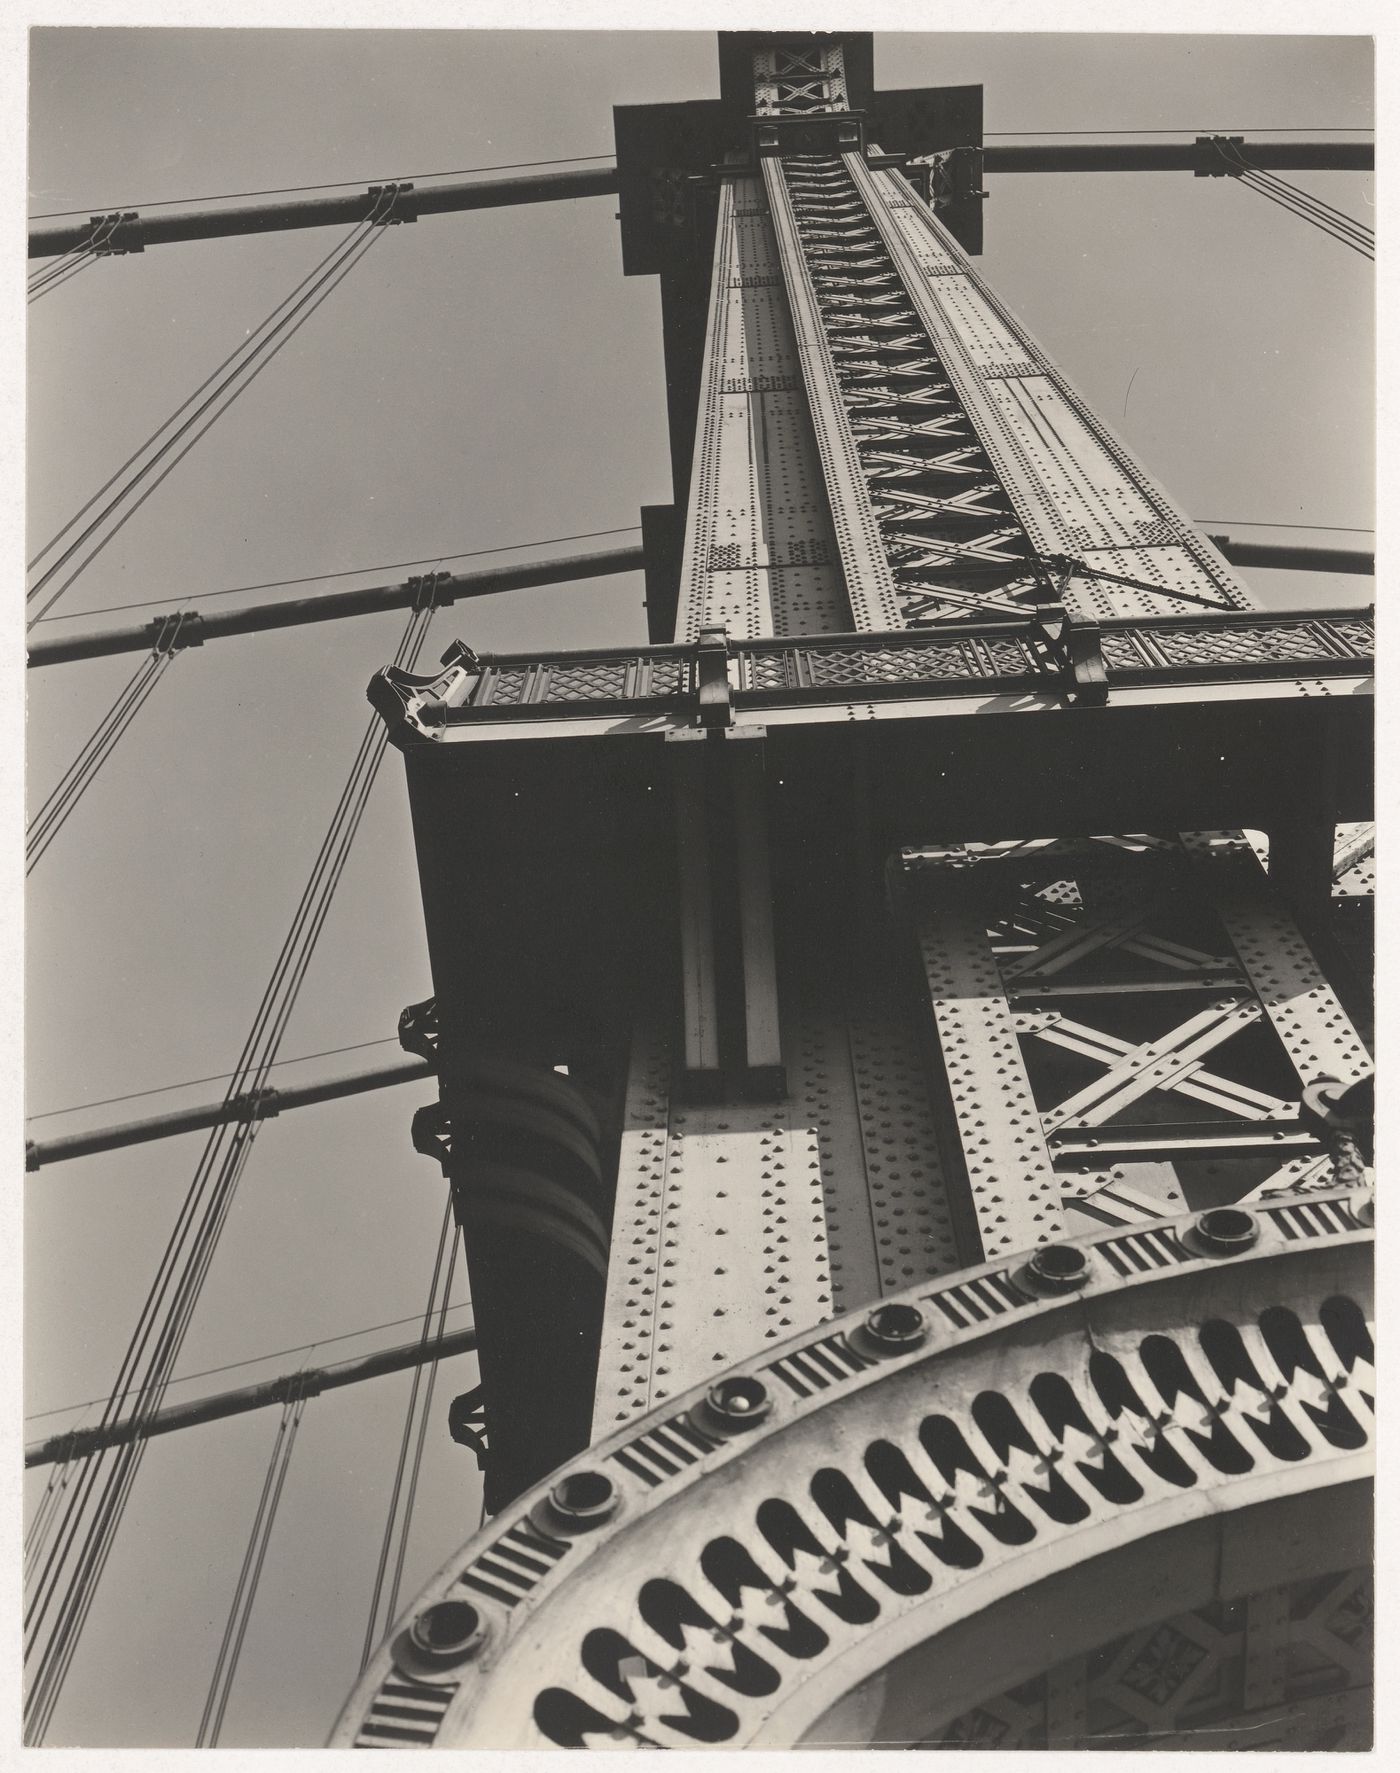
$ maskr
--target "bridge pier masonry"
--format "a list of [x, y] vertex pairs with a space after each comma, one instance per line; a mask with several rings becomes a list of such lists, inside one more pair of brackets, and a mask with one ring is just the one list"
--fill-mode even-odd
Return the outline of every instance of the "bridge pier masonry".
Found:
[[660, 280], [675, 503], [645, 511], [648, 645], [493, 656], [456, 642], [434, 673], [379, 672], [369, 691], [404, 758], [436, 997], [408, 1044], [435, 1064], [441, 1100], [415, 1120], [415, 1142], [448, 1172], [474, 1298], [491, 1520], [442, 1568], [369, 1663], [336, 1728], [334, 1746], [564, 1747], [1051, 1746], [1357, 1748], [1369, 1742], [1372, 1152], [1367, 958], [1345, 901], [1372, 816], [1370, 612], [1268, 609], [1101, 422], [979, 272], [981, 200], [930, 180], [937, 156], [981, 147], [981, 88], [877, 91], [868, 35], [722, 34], [717, 97], [615, 110], [623, 271]]

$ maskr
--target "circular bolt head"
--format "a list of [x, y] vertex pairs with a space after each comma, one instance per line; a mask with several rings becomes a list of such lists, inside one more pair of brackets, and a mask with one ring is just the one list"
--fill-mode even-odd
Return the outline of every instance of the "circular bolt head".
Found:
[[1260, 1235], [1260, 1222], [1254, 1214], [1239, 1206], [1225, 1206], [1207, 1210], [1199, 1215], [1193, 1224], [1194, 1240], [1203, 1251], [1217, 1255], [1233, 1255], [1242, 1253], [1256, 1243]]
[[1045, 1293], [1067, 1293], [1076, 1290], [1088, 1281], [1090, 1274], [1090, 1262], [1086, 1252], [1073, 1244], [1049, 1244], [1037, 1248], [1027, 1262], [1025, 1274], [1036, 1290]]
[[445, 1600], [429, 1606], [413, 1620], [408, 1633], [411, 1646], [424, 1662], [435, 1668], [446, 1667], [475, 1655], [485, 1640], [487, 1627], [477, 1609], [467, 1601]]
[[550, 1489], [549, 1498], [552, 1509], [564, 1519], [581, 1527], [592, 1527], [600, 1524], [615, 1512], [619, 1504], [620, 1496], [611, 1478], [601, 1471], [581, 1470], [566, 1474]]
[[735, 1375], [721, 1379], [710, 1387], [706, 1395], [709, 1409], [722, 1423], [731, 1428], [747, 1428], [763, 1420], [771, 1412], [772, 1400], [767, 1388], [760, 1379], [746, 1375]]
[[922, 1343], [927, 1336], [927, 1325], [923, 1312], [914, 1304], [895, 1302], [881, 1305], [870, 1312], [865, 1320], [865, 1332], [880, 1349], [893, 1353], [906, 1351]]

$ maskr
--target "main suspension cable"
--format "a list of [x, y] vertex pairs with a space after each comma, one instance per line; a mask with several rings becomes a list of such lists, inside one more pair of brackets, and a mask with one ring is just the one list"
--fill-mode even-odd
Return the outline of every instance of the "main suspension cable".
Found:
[[[183, 600], [190, 603], [246, 593], [290, 587], [432, 564], [439, 566], [453, 562], [552, 546], [563, 543], [639, 532], [641, 525], [633, 524], [592, 532], [586, 532], [421, 558], [342, 569], [280, 580], [222, 588], [215, 591], [188, 594]], [[109, 606], [40, 619], [52, 622], [88, 618], [92, 616], [154, 606], [170, 599], [160, 598]]]
[[[63, 1508], [61, 1525], [37, 1575], [25, 1618], [25, 1659], [35, 1667], [25, 1710], [26, 1741], [37, 1744], [44, 1739], [114, 1541], [147, 1444], [140, 1428], [160, 1407], [260, 1124], [232, 1102], [264, 1087], [354, 841], [387, 744], [387, 728], [371, 717], [226, 1093], [231, 1116], [212, 1131], [144, 1301], [101, 1420], [104, 1427], [120, 1422], [135, 1425], [134, 1437], [84, 1456]], [[430, 599], [411, 613], [395, 661], [412, 670], [422, 649], [433, 613]]]

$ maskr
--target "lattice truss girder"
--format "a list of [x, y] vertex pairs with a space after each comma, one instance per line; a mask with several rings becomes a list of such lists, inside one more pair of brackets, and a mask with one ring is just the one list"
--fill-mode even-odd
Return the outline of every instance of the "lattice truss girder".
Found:
[[1318, 1746], [1334, 1732], [1357, 1745], [1368, 1735], [1371, 1692], [1369, 1652], [1374, 1602], [1372, 1571], [1358, 1569], [1287, 1584], [1164, 1619], [1065, 1662], [961, 1714], [921, 1747], [996, 1749], [1076, 1748], [1092, 1738], [1101, 1747], [1114, 1738], [1130, 1749], [1149, 1742], [1154, 1750], [1200, 1748], [1288, 1751]]
[[963, 1182], [965, 1260], [979, 1260], [1107, 1223], [1126, 1223], [1333, 1182], [1333, 1160], [1299, 1113], [1303, 1086], [1327, 1076], [1352, 1084], [1372, 1071], [1366, 1048], [1293, 921], [1274, 896], [1246, 840], [1227, 834], [1189, 834], [1181, 840], [1140, 835], [1079, 842], [1017, 842], [906, 852], [903, 861], [934, 1043], [934, 1088], [945, 1101], [945, 1134]]
[[[977, 277], [970, 264], [899, 174], [871, 171], [860, 154], [784, 156], [763, 171], [856, 626], [919, 626], [981, 614], [1021, 615], [1059, 594], [1074, 614], [1102, 616], [1250, 606], [1251, 598], [1223, 562], [1081, 403], [1053, 365]], [[1082, 563], [1072, 570], [1046, 564], [1062, 557]]]
[[837, 40], [825, 43], [780, 43], [754, 51], [755, 114], [762, 116], [805, 116], [847, 110], [843, 44]]

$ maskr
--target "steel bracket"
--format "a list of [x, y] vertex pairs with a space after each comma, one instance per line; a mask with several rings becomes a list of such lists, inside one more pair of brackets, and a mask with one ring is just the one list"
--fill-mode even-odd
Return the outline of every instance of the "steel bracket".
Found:
[[695, 686], [699, 725], [706, 728], [729, 727], [733, 721], [732, 695], [729, 674], [729, 637], [724, 627], [704, 627], [701, 631], [695, 650]]
[[439, 1162], [444, 1175], [448, 1174], [451, 1157], [452, 1132], [450, 1119], [445, 1105], [441, 1101], [426, 1104], [414, 1113], [411, 1124], [411, 1137], [414, 1150]]
[[[406, 582], [412, 596], [411, 607], [415, 613], [431, 610], [451, 601], [440, 596], [442, 590], [451, 581], [452, 575], [444, 570], [421, 575], [411, 575]], [[453, 647], [461, 647], [462, 643], [455, 642]]]
[[1226, 145], [1242, 149], [1245, 137], [1241, 136], [1224, 136], [1219, 134], [1196, 136], [1194, 145], [1197, 150], [1197, 163], [1193, 170], [1193, 176], [1197, 178], [1207, 177], [1216, 178], [1238, 176], [1239, 169], [1230, 162], [1224, 151]]
[[147, 624], [145, 630], [150, 635], [152, 648], [157, 651], [173, 651], [202, 646], [204, 621], [201, 613], [190, 611], [173, 611], [154, 618]]
[[96, 256], [117, 256], [144, 252], [144, 242], [135, 230], [140, 222], [139, 212], [133, 210], [92, 216], [93, 226], [100, 238], [95, 236], [92, 249]]
[[1070, 697], [1081, 705], [1104, 705], [1108, 699], [1108, 676], [1102, 650], [1102, 634], [1098, 622], [1071, 619], [1066, 617], [1062, 626], [1062, 638], [1066, 651], [1071, 683]]
[[[373, 204], [373, 211], [369, 219], [377, 225], [397, 225], [417, 222], [417, 213], [411, 206], [400, 212], [400, 205], [403, 199], [410, 197], [414, 190], [413, 182], [409, 181], [369, 186], [367, 194]], [[387, 199], [387, 208], [380, 213], [380, 199]]]
[[863, 152], [865, 141], [865, 116], [863, 112], [842, 111], [838, 112], [817, 112], [786, 116], [768, 114], [752, 117], [754, 160], [791, 155], [833, 155], [851, 152]]
[[398, 1041], [403, 1050], [434, 1064], [438, 1062], [439, 1052], [440, 1026], [436, 996], [411, 1004], [401, 1012], [398, 1023]]

